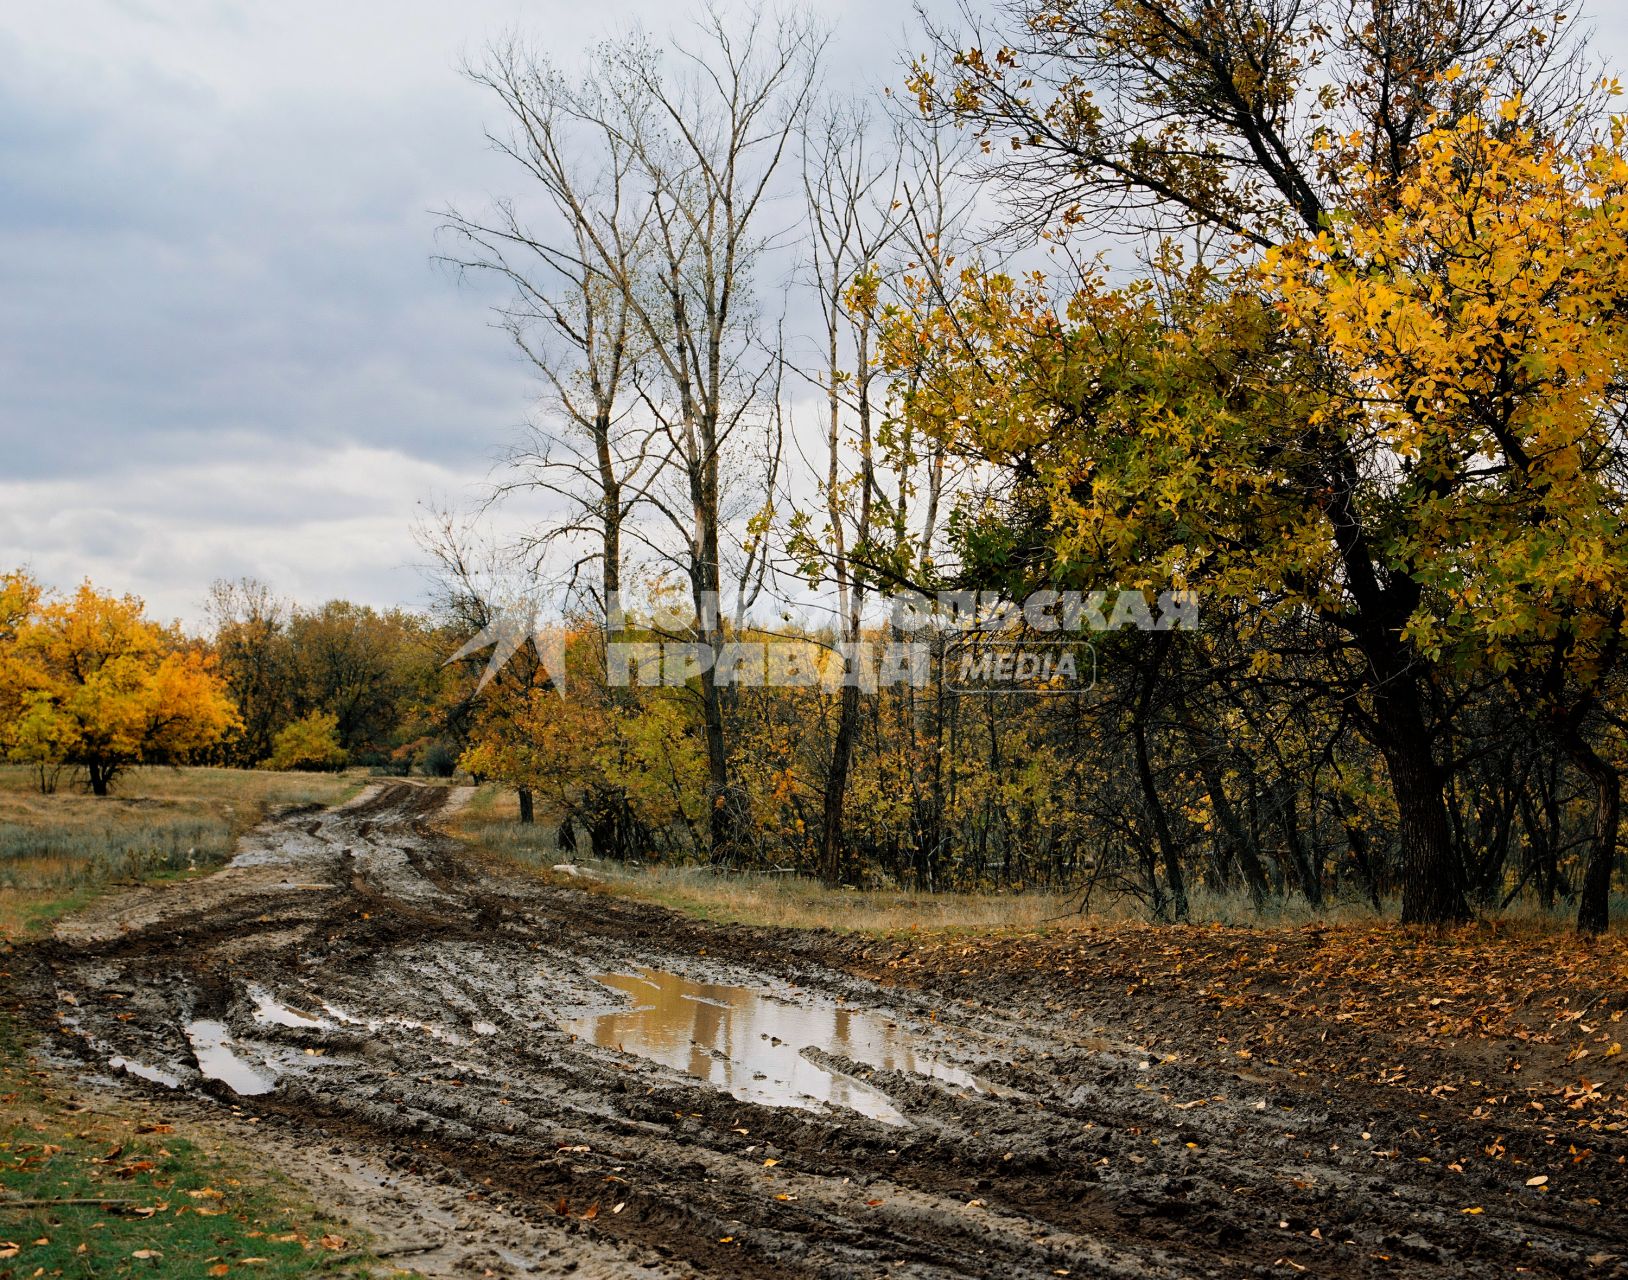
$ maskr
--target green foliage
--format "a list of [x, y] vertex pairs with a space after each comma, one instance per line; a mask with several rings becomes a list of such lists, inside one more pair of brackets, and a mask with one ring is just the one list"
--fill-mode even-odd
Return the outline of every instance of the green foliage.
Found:
[[441, 778], [451, 778], [457, 771], [457, 753], [445, 743], [437, 741], [429, 745], [424, 751], [420, 762], [423, 772], [429, 776]]

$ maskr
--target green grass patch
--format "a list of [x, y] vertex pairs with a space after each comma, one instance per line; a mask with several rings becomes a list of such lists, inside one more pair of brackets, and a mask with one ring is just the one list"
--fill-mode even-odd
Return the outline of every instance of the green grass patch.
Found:
[[303, 1277], [312, 1275], [365, 1276], [367, 1242], [311, 1206], [293, 1185], [262, 1172], [249, 1172], [253, 1159], [208, 1136], [177, 1133], [171, 1125], [77, 1106], [29, 1058], [12, 1023], [0, 1024], [0, 1277], [155, 1277], [178, 1280], [215, 1276]]

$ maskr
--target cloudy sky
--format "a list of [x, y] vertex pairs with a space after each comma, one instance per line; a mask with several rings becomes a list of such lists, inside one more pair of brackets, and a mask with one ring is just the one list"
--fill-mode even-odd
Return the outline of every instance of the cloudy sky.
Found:
[[[402, 0], [53, 0], [0, 12], [0, 566], [28, 564], [40, 578], [65, 587], [88, 575], [104, 588], [141, 593], [158, 615], [196, 620], [211, 579], [248, 574], [306, 602], [339, 595], [376, 604], [417, 601], [424, 594], [410, 529], [423, 502], [467, 503], [524, 418], [535, 387], [487, 316], [491, 298], [432, 264], [437, 208], [479, 209], [516, 184], [481, 136], [497, 120], [486, 98], [457, 74], [459, 62], [508, 30], [524, 31], [563, 57], [628, 20], [667, 30], [673, 5], [652, 0]], [[818, 0], [837, 34], [836, 65], [876, 81], [886, 77], [912, 23], [905, 0]], [[1628, 72], [1628, 19], [1597, 0], [1600, 52]]]
[[[338, 595], [385, 605], [422, 596], [410, 528], [422, 502], [466, 502], [502, 446], [515, 438], [536, 388], [488, 317], [491, 298], [432, 263], [437, 209], [481, 209], [517, 181], [482, 138], [496, 113], [456, 68], [505, 31], [523, 31], [563, 58], [629, 20], [667, 31], [673, 6], [639, 0], [288, 0], [275, 4], [198, 0], [58, 0], [0, 11], [0, 566], [26, 562], [42, 579], [67, 586], [88, 575], [104, 588], [139, 592], [160, 615], [194, 619], [212, 578], [249, 574], [307, 602]], [[837, 28], [845, 59], [886, 74], [909, 21], [908, 7], [827, 0], [818, 7]]]

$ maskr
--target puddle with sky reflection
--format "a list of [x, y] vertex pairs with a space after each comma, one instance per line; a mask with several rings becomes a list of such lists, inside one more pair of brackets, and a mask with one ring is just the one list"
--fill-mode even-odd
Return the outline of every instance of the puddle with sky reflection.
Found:
[[567, 1024], [567, 1030], [599, 1046], [619, 1050], [679, 1069], [741, 1100], [768, 1105], [808, 1108], [844, 1107], [894, 1126], [907, 1121], [891, 1100], [872, 1085], [814, 1062], [803, 1052], [812, 1048], [881, 1070], [921, 1075], [963, 1092], [997, 1092], [991, 1085], [939, 1058], [922, 1042], [883, 1018], [827, 1002], [792, 1004], [752, 988], [698, 982], [658, 970], [644, 969], [638, 974], [601, 974], [596, 980], [632, 1000], [631, 1009], [580, 1018]]

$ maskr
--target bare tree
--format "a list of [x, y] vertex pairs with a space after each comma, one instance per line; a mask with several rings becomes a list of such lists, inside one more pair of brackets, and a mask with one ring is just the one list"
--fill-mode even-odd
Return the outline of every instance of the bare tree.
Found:
[[[810, 267], [821, 321], [821, 368], [807, 376], [824, 391], [826, 463], [823, 485], [826, 521], [822, 546], [805, 536], [803, 547], [823, 560], [837, 594], [837, 638], [842, 647], [858, 644], [868, 578], [850, 553], [857, 551], [861, 562], [869, 555], [878, 482], [875, 461], [875, 308], [867, 303], [878, 287], [882, 255], [900, 231], [900, 152], [897, 136], [879, 132], [863, 107], [831, 105], [806, 129], [804, 145], [804, 185], [811, 236]], [[845, 795], [859, 722], [861, 687], [852, 673], [841, 687], [823, 800], [819, 860], [821, 876], [833, 884], [844, 879], [843, 819]]]
[[[613, 396], [629, 378], [660, 463], [631, 495], [652, 505], [680, 536], [676, 552], [635, 531], [657, 555], [680, 566], [690, 582], [697, 641], [715, 656], [722, 644], [724, 457], [739, 432], [774, 421], [762, 404], [774, 382], [774, 361], [753, 333], [752, 270], [771, 237], [766, 228], [781, 166], [807, 102], [824, 38], [807, 18], [748, 12], [737, 25], [709, 9], [691, 39], [661, 52], [639, 32], [601, 46], [582, 80], [571, 82], [537, 59], [501, 52], [482, 80], [496, 90], [518, 131], [509, 150], [541, 184], [564, 224], [551, 236], [524, 230], [516, 217], [499, 219], [495, 228], [466, 223], [457, 230], [487, 250], [483, 264], [508, 274], [513, 249], [578, 287], [578, 296], [596, 316], [613, 318], [593, 331], [604, 340], [587, 362]], [[743, 795], [732, 786], [724, 697], [710, 662], [698, 674], [710, 780], [710, 837], [714, 858], [732, 861], [747, 823]], [[523, 290], [522, 321], [537, 316], [586, 355], [587, 330], [579, 314]], [[606, 537], [624, 532], [627, 489], [607, 486], [602, 474], [595, 488], [598, 525]], [[609, 172], [592, 201], [565, 161], [571, 153], [591, 156]], [[618, 421], [590, 394], [594, 423]], [[653, 454], [642, 445], [633, 455], [641, 465]]]
[[496, 95], [509, 119], [509, 133], [487, 137], [525, 172], [542, 201], [543, 228], [534, 227], [515, 200], [504, 200], [481, 219], [450, 211], [445, 225], [461, 249], [447, 258], [462, 270], [492, 272], [512, 285], [512, 299], [500, 309], [500, 322], [544, 380], [555, 413], [513, 450], [495, 498], [540, 491], [563, 501], [569, 514], [527, 535], [525, 549], [538, 561], [559, 541], [584, 534], [594, 537], [600, 570], [597, 603], [612, 633], [620, 629], [624, 528], [652, 468], [652, 430], [629, 419], [636, 399], [629, 391], [636, 362], [649, 348], [649, 335], [633, 311], [632, 300], [639, 289], [652, 208], [648, 185], [631, 146], [611, 130], [580, 130], [570, 86], [553, 66], [512, 40], [492, 48], [484, 64], [468, 71], [470, 78]]

